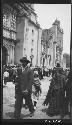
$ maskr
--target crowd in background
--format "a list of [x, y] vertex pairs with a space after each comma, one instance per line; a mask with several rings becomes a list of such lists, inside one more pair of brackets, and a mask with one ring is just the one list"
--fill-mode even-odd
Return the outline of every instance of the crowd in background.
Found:
[[[6, 85], [7, 82], [13, 82], [14, 84], [15, 75], [17, 71], [17, 68], [22, 66], [19, 64], [17, 65], [3, 65], [3, 83]], [[39, 76], [40, 80], [43, 79], [44, 76], [51, 77], [49, 76], [53, 76], [55, 69], [55, 67], [52, 69], [53, 68], [49, 69], [45, 67], [40, 68], [39, 66], [35, 67], [29, 67], [34, 70], [35, 69], [39, 70], [38, 71]], [[69, 71], [69, 67], [67, 70], [67, 68], [63, 70], [65, 75], [68, 76]]]

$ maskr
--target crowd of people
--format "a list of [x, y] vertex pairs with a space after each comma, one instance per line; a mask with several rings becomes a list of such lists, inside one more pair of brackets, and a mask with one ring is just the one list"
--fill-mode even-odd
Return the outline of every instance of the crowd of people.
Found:
[[36, 108], [37, 101], [39, 100], [39, 96], [40, 96], [42, 92], [41, 85], [41, 78], [42, 80], [44, 76], [48, 76], [47, 77], [51, 76], [49, 89], [45, 101], [44, 99], [43, 105], [48, 105], [48, 109], [46, 113], [51, 116], [57, 115], [60, 114], [62, 118], [65, 114], [69, 114], [69, 110], [68, 107], [70, 103], [71, 97], [70, 98], [71, 93], [70, 86], [70, 71], [69, 69], [63, 70], [63, 69], [58, 62], [57, 65], [57, 66], [52, 69], [49, 69], [37, 67], [31, 68], [30, 65], [30, 61], [25, 57], [23, 57], [20, 61], [22, 65], [8, 66], [4, 66], [3, 69], [3, 76], [4, 84], [6, 85], [7, 82], [12, 81], [15, 85], [15, 105], [14, 118], [16, 119], [20, 119], [21, 110], [23, 106], [23, 99], [25, 99], [25, 103], [24, 107], [27, 108], [29, 108], [31, 118], [34, 114], [34, 112]]
[[[17, 70], [20, 66], [20, 69], [22, 67], [21, 64], [17, 64], [19, 65], [4, 65], [3, 68], [3, 83], [6, 85], [7, 82], [13, 82], [14, 84], [15, 75], [17, 71]], [[38, 72], [39, 78], [40, 80], [43, 79], [44, 75], [45, 76], [49, 77], [52, 73], [53, 71], [53, 69], [48, 69], [45, 67], [41, 67], [43, 68], [36, 66], [37, 67], [32, 67], [30, 66], [31, 69], [35, 70], [35, 68]]]

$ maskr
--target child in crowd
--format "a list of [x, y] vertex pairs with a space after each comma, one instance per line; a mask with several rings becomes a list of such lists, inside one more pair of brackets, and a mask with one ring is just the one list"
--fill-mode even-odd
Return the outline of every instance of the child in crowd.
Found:
[[34, 109], [36, 109], [37, 102], [39, 99], [39, 97], [41, 94], [42, 93], [40, 80], [39, 77], [38, 71], [35, 69], [34, 72], [34, 78], [33, 91], [33, 97]]

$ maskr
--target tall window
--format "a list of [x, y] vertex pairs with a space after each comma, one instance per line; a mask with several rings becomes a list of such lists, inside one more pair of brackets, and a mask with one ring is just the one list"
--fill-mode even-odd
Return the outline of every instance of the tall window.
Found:
[[33, 39], [31, 44], [32, 44], [33, 47], [34, 41]]
[[25, 34], [25, 40], [27, 40], [27, 34]]
[[26, 54], [26, 48], [24, 48], [24, 57]]
[[49, 61], [49, 66], [51, 63], [51, 56], [50, 54]]
[[29, 30], [29, 28], [26, 28], [26, 32], [30, 31]]
[[31, 54], [33, 54], [33, 48], [31, 48]]
[[32, 28], [32, 35], [34, 35], [34, 30]]
[[60, 46], [62, 46], [61, 39], [60, 41]]

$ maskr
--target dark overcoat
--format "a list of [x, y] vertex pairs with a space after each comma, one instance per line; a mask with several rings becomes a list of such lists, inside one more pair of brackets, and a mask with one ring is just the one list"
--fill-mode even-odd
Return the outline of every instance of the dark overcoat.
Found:
[[21, 86], [21, 90], [24, 91], [27, 89], [28, 91], [32, 92], [32, 86], [34, 81], [33, 70], [31, 70], [28, 66], [20, 75], [20, 79], [19, 79]]

